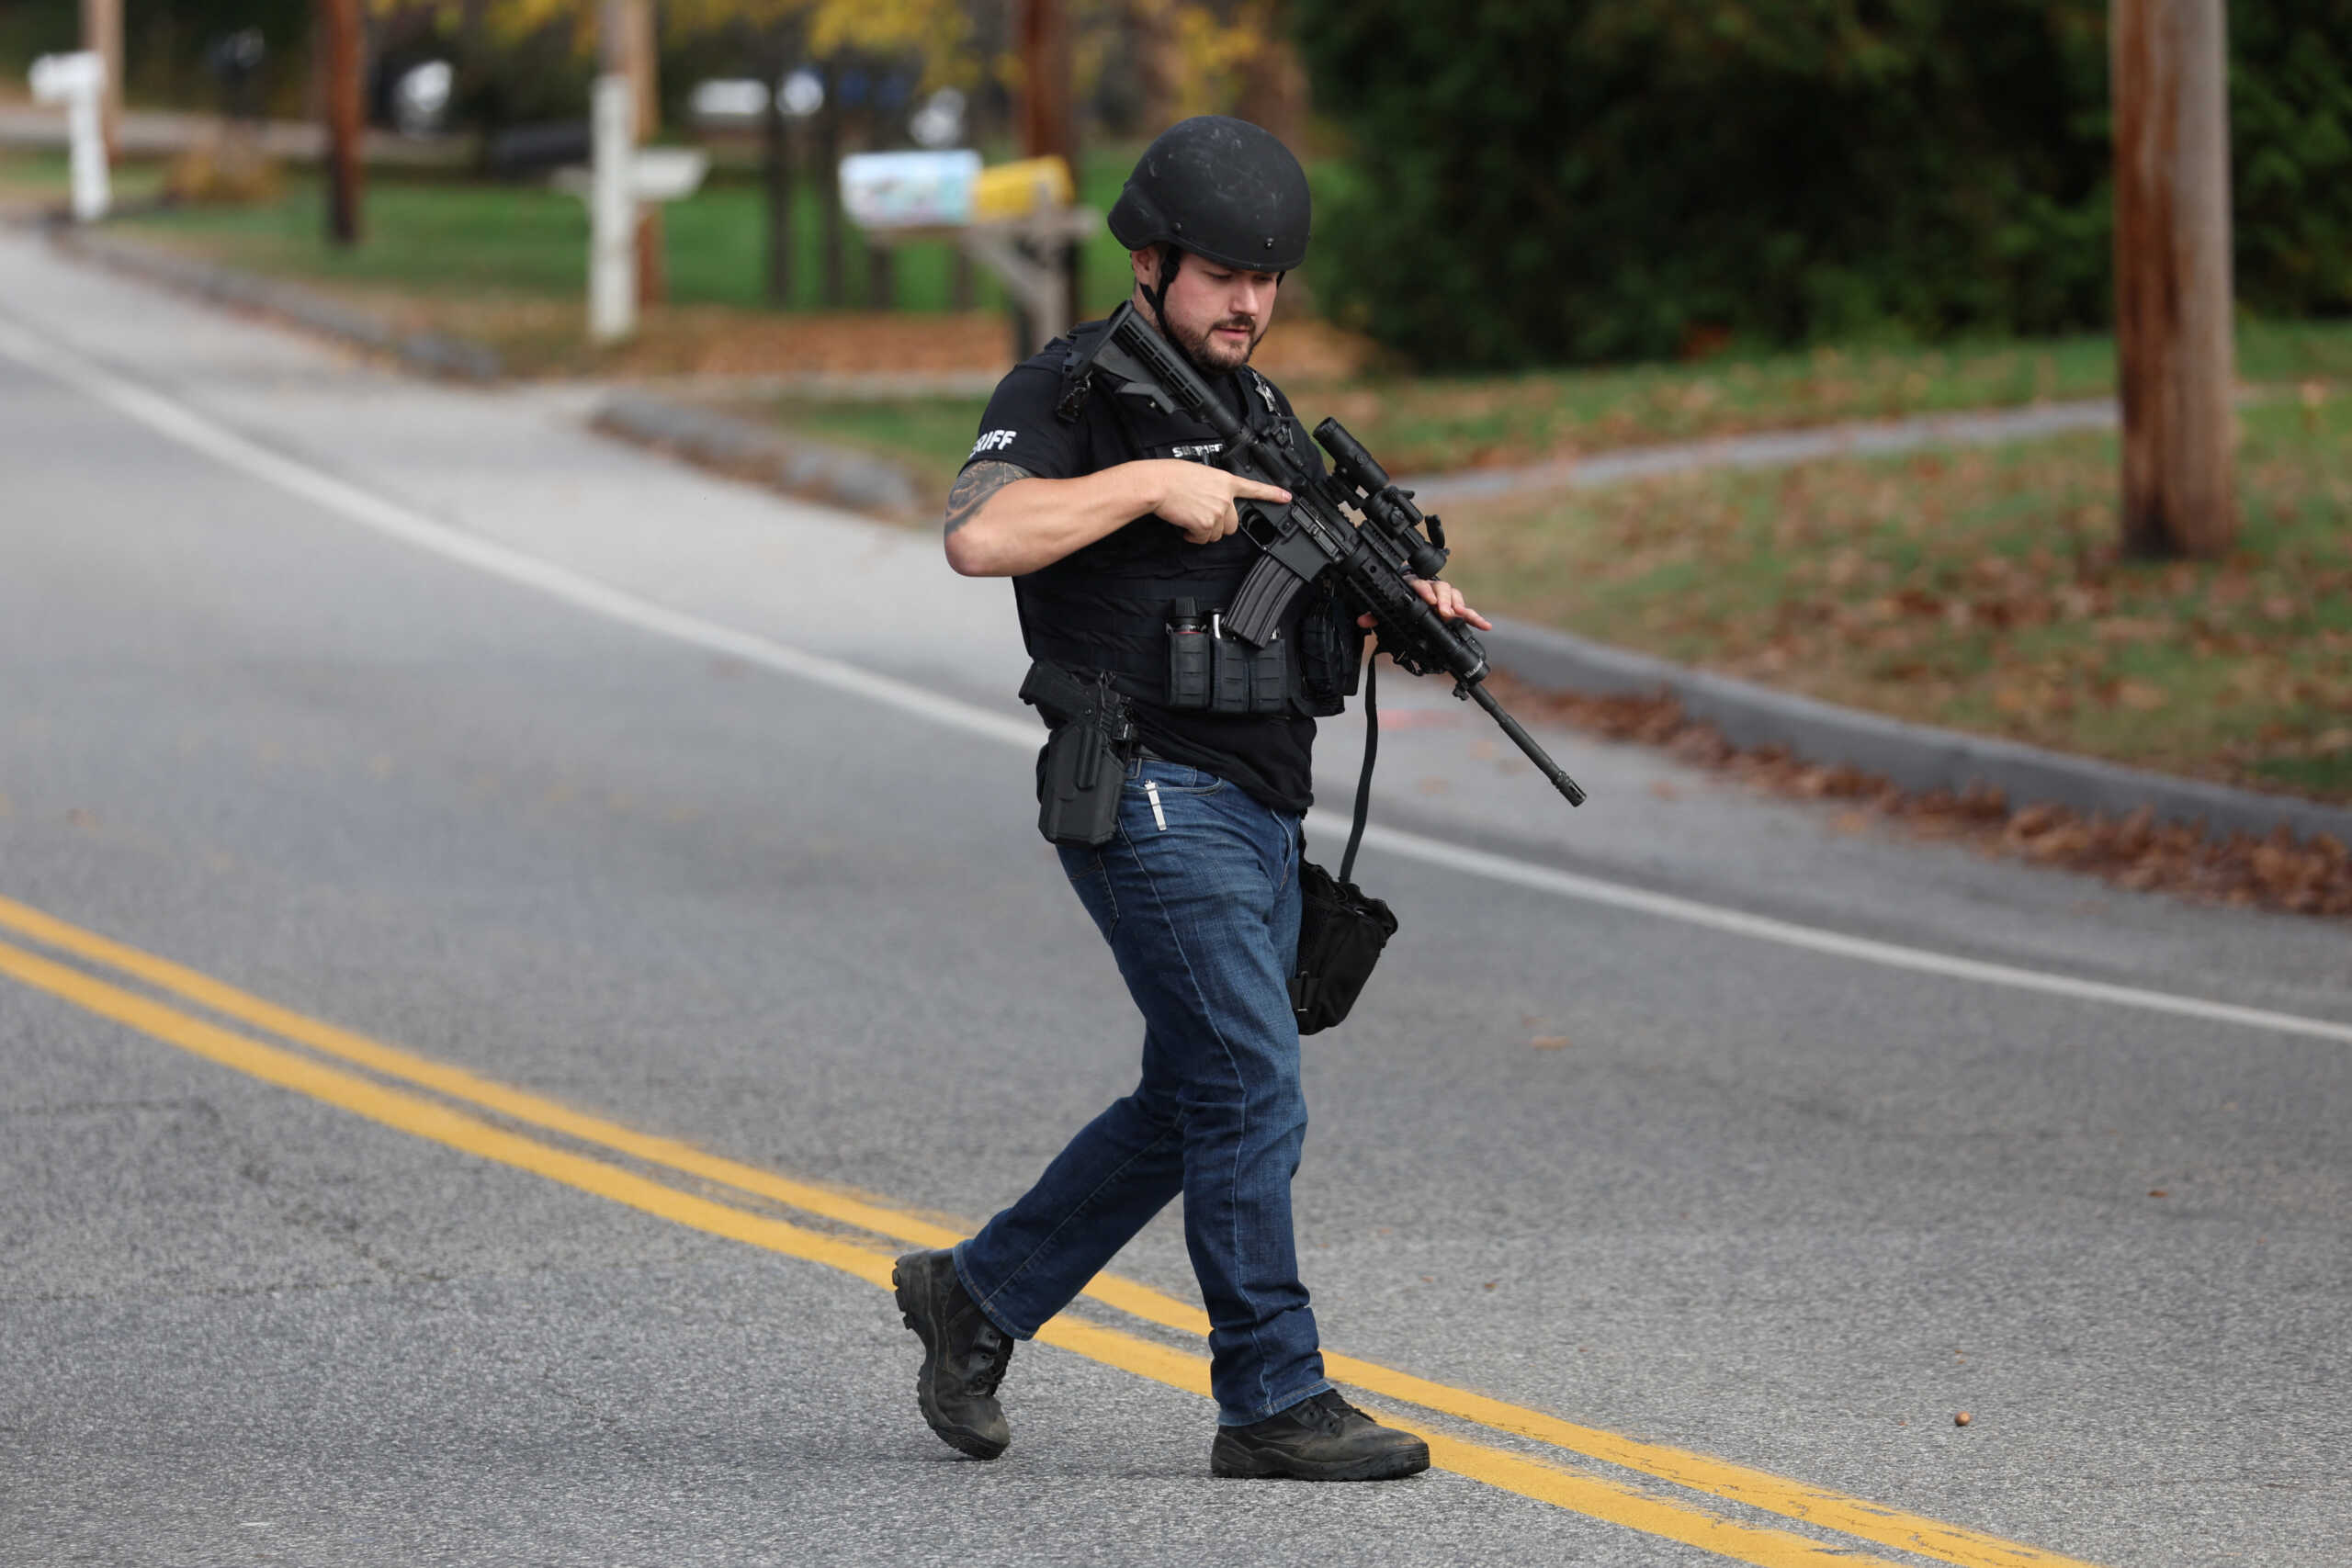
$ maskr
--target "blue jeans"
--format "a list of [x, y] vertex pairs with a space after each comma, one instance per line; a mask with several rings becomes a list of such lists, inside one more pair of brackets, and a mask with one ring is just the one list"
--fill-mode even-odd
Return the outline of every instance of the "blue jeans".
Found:
[[1296, 960], [1301, 824], [1201, 770], [1148, 758], [1129, 766], [1115, 838], [1094, 849], [1061, 849], [1064, 869], [1109, 945], [1146, 1022], [1140, 1084], [1080, 1132], [1029, 1191], [955, 1251], [959, 1278], [988, 1317], [1004, 1331], [1024, 1339], [1069, 1302], [1166, 1203], [1182, 1192], [1187, 1245], [1211, 1322], [1212, 1388], [1223, 1425], [1253, 1424], [1327, 1388], [1308, 1294], [1298, 1280], [1289, 1194], [1306, 1126], [1295, 1021], [1286, 987]]

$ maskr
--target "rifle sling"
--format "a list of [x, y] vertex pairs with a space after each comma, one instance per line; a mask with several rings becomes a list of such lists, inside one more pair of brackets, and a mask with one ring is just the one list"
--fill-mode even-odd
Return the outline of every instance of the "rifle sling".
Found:
[[1365, 742], [1363, 759], [1354, 802], [1351, 829], [1338, 878], [1342, 885], [1352, 885], [1352, 868], [1367, 820], [1370, 785], [1373, 776], [1377, 746], [1378, 722], [1375, 695], [1377, 651], [1365, 663], [1363, 697], [1365, 724]]

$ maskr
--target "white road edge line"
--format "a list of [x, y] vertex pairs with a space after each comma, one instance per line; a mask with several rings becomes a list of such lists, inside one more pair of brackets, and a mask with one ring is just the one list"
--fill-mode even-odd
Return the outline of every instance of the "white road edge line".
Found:
[[[668, 607], [438, 521], [262, 446], [157, 391], [133, 382], [1, 319], [0, 350], [191, 449], [394, 538], [617, 622], [893, 707], [961, 732], [1024, 748], [1036, 746], [1040, 733], [1032, 723]], [[1368, 827], [1364, 842], [1379, 852], [1576, 901], [1630, 911], [1792, 948], [1917, 973], [2351, 1044], [2352, 1024], [1977, 960], [1859, 937], [1527, 863], [1405, 831]], [[1345, 836], [1343, 819], [1317, 811], [1310, 823], [1317, 833]]]

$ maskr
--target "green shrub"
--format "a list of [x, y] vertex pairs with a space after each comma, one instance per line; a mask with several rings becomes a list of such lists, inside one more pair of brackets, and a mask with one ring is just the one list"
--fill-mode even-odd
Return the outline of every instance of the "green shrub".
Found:
[[[1317, 287], [1337, 310], [1425, 365], [1486, 366], [1667, 355], [1723, 335], [1781, 345], [1825, 337], [1937, 338], [1970, 332], [2042, 333], [2102, 324], [2110, 310], [2106, 6], [2096, 0], [1523, 0], [1457, 12], [1408, 0], [1295, 0], [1299, 35], [1320, 106], [1350, 136], [1355, 167], [1329, 186], [1318, 226]], [[2352, 191], [2344, 163], [2352, 0], [2233, 0], [2239, 166], [2249, 218], [2241, 243], [2240, 298], [2267, 310], [2352, 309], [2343, 238]]]
[[2236, 261], [2240, 299], [2278, 314], [2352, 313], [2352, 0], [2232, 0], [2232, 101]]

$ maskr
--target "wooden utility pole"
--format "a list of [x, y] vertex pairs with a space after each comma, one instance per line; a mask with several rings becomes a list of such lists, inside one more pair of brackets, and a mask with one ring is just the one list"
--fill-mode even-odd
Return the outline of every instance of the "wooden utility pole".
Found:
[[123, 41], [122, 0], [81, 0], [82, 48], [99, 56], [104, 62], [105, 77], [101, 98], [101, 126], [108, 163], [119, 159], [119, 131], [122, 104]]
[[[1059, 155], [1069, 164], [1074, 180], [1080, 168], [1072, 91], [1072, 45], [1067, 0], [1021, 0], [1019, 36], [1022, 62], [1021, 126], [1024, 156]], [[1081, 318], [1082, 281], [1080, 265], [1080, 247], [1074, 240], [1065, 245], [1062, 258], [1069, 284], [1068, 319], [1074, 321]]]
[[[602, 0], [599, 10], [600, 61], [605, 73], [625, 76], [631, 85], [635, 124], [630, 141], [632, 148], [645, 142], [659, 127], [658, 59], [650, 0]], [[639, 306], [660, 304], [666, 296], [666, 277], [660, 204], [647, 201], [640, 207], [636, 244]]]
[[2124, 548], [2132, 554], [2216, 558], [2227, 553], [2235, 531], [2232, 227], [2228, 154], [2225, 0], [2112, 0], [2111, 37], [2115, 152], [2115, 245], [2119, 371], [2122, 423], [2121, 520]]
[[360, 150], [364, 128], [362, 110], [362, 27], [358, 0], [318, 0], [323, 79], [322, 107], [325, 123], [328, 185], [327, 231], [330, 243], [345, 248], [357, 243], [362, 236], [361, 214], [364, 174]]

